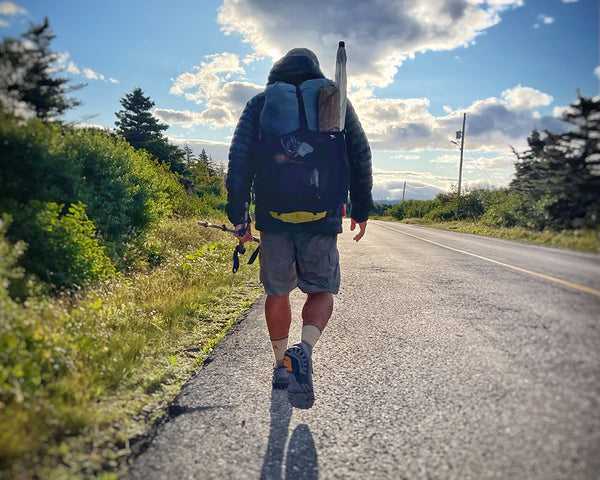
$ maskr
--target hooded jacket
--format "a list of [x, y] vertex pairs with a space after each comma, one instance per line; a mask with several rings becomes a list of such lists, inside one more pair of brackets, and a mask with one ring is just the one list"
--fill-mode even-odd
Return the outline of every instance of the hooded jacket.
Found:
[[[265, 92], [260, 92], [247, 103], [235, 129], [230, 148], [226, 185], [228, 193], [226, 211], [231, 224], [243, 224], [246, 220], [245, 203], [250, 201], [252, 185], [256, 174], [256, 166], [261, 158], [254, 158], [254, 145], [258, 143], [260, 115], [265, 102]], [[350, 197], [352, 205], [352, 218], [359, 222], [367, 220], [372, 206], [372, 175], [371, 154], [368, 141], [352, 105], [348, 102], [345, 122], [347, 155], [350, 167]], [[274, 64], [268, 76], [267, 85], [280, 81], [296, 85], [310, 79], [323, 78], [316, 55], [308, 49], [297, 48], [290, 51], [281, 59]], [[323, 220], [298, 224], [284, 223], [262, 214], [257, 207], [256, 228], [260, 231], [313, 231], [317, 233], [342, 233], [342, 210], [341, 206], [328, 212]]]

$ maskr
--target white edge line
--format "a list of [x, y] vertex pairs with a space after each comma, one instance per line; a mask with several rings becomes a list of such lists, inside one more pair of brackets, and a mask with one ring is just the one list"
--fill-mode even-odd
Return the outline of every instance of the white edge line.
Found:
[[397, 230], [389, 226], [382, 223], [376, 223], [378, 225], [391, 230], [441, 247], [460, 253], [472, 256], [479, 259], [486, 261], [527, 274], [535, 276], [579, 290], [596, 296], [600, 296], [600, 290], [578, 284], [530, 270], [505, 263], [463, 250], [452, 247], [412, 234]]

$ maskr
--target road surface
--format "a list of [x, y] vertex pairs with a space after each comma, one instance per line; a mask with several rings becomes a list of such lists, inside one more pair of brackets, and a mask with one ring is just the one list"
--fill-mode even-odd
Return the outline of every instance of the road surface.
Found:
[[[315, 407], [305, 411], [290, 408], [284, 392], [270, 390], [272, 356], [263, 314], [264, 298], [258, 301], [216, 348], [208, 362], [189, 383], [171, 408], [172, 418], [161, 427], [147, 450], [134, 461], [127, 478], [134, 479], [563, 479], [599, 479], [600, 470], [600, 256], [393, 223], [370, 221], [366, 236], [356, 245], [347, 226], [339, 241], [342, 271], [342, 285], [332, 318], [314, 352]], [[290, 341], [299, 341], [302, 294], [292, 293], [294, 320]]]

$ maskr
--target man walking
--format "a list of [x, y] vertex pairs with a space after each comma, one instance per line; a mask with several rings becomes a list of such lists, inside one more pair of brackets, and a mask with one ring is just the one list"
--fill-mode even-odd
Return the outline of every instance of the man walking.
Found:
[[[261, 232], [260, 257], [260, 278], [266, 293], [265, 313], [269, 335], [275, 358], [272, 384], [274, 388], [287, 388], [288, 399], [293, 407], [309, 409], [314, 403], [312, 375], [312, 351], [328, 322], [333, 310], [333, 294], [338, 293], [340, 281], [337, 235], [342, 232], [342, 202], [321, 212], [294, 212], [282, 213], [268, 203], [269, 192], [256, 188], [256, 228]], [[248, 102], [238, 122], [230, 147], [227, 181], [228, 200], [227, 213], [241, 242], [253, 241], [246, 206], [250, 202], [253, 183], [260, 184], [261, 175], [267, 175], [280, 166], [275, 163], [265, 169], [267, 160], [260, 147], [272, 112], [277, 112], [278, 117], [270, 119], [275, 128], [286, 130], [286, 124], [295, 125], [298, 121], [313, 131], [317, 116], [316, 101], [311, 101], [311, 88], [334, 83], [324, 78], [315, 54], [306, 48], [294, 48], [273, 65], [268, 77], [267, 89], [254, 97]], [[371, 154], [368, 141], [352, 105], [348, 103], [345, 120], [345, 144], [349, 169], [349, 187], [352, 206], [351, 219], [351, 231], [358, 225], [359, 230], [354, 240], [359, 241], [365, 233], [369, 212], [372, 206], [372, 179]], [[288, 339], [292, 316], [288, 294], [298, 286], [307, 296], [302, 312], [303, 325], [301, 341], [288, 348]], [[283, 146], [289, 148], [291, 143], [296, 154], [303, 156], [313, 148], [309, 145], [294, 140]], [[305, 195], [325, 176], [311, 170]], [[291, 197], [294, 191], [285, 178], [280, 178], [288, 192]], [[294, 98], [293, 106], [285, 105], [284, 98]], [[297, 167], [303, 162], [295, 162], [286, 157], [285, 160]], [[282, 175], [302, 175], [297, 170]]]

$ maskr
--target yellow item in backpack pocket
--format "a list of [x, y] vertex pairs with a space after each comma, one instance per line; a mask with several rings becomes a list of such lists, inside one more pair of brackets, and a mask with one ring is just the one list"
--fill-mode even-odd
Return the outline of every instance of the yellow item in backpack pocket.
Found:
[[327, 211], [317, 212], [298, 211], [285, 213], [270, 211], [270, 215], [274, 218], [283, 222], [296, 224], [317, 221], [323, 219], [327, 215]]

